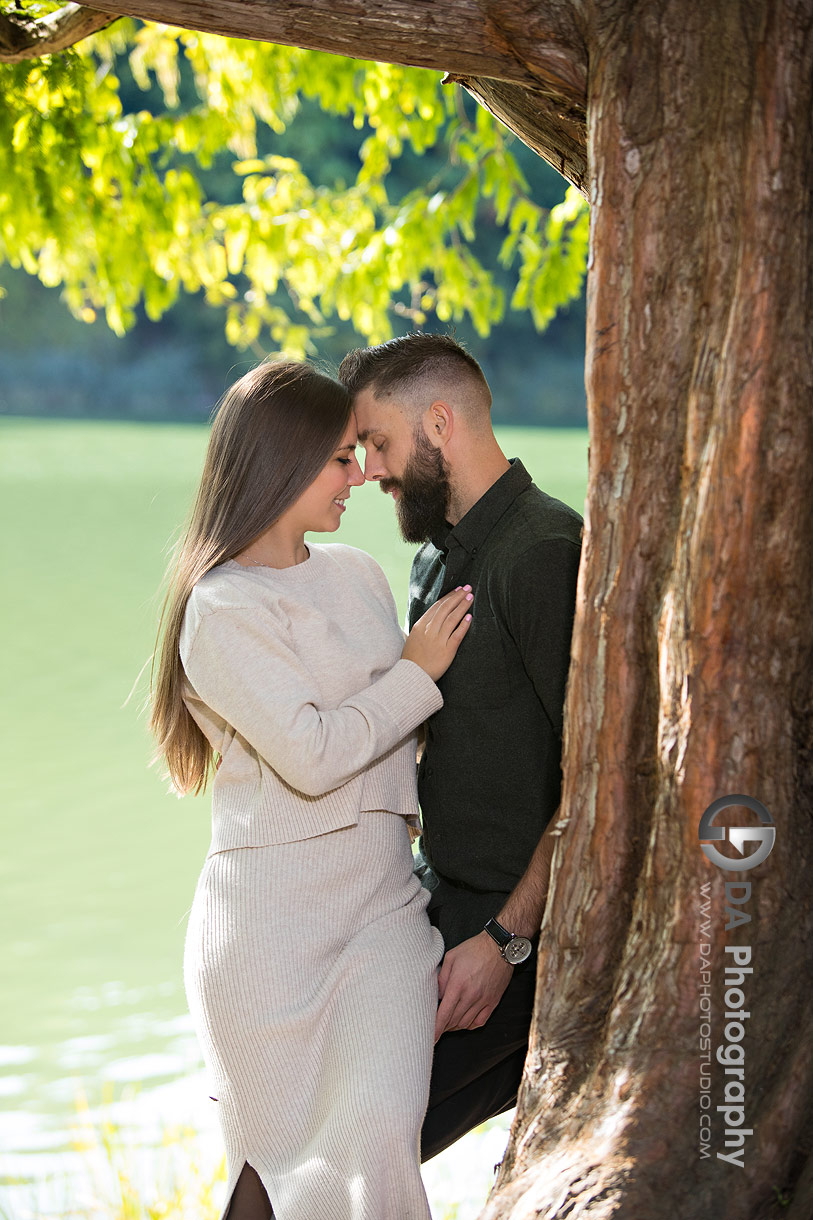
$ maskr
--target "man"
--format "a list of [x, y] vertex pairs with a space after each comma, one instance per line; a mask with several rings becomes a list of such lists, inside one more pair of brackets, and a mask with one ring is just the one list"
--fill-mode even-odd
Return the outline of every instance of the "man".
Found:
[[353, 395], [360, 443], [365, 447], [365, 476], [394, 497], [401, 532], [407, 541], [424, 543], [414, 559], [410, 582], [409, 625], [448, 590], [470, 584], [474, 593], [472, 624], [453, 664], [439, 683], [445, 706], [428, 721], [418, 780], [423, 823], [417, 872], [430, 892], [429, 916], [445, 937], [446, 952], [439, 978], [440, 997], [429, 1107], [422, 1132], [422, 1159], [429, 1159], [480, 1122], [514, 1105], [526, 1053], [534, 1001], [536, 941], [546, 898], [552, 839], [543, 833], [560, 803], [562, 716], [580, 549], [581, 517], [537, 488], [519, 461], [505, 458], [491, 429], [491, 394], [478, 363], [451, 337], [417, 333], [347, 355], [338, 374]]

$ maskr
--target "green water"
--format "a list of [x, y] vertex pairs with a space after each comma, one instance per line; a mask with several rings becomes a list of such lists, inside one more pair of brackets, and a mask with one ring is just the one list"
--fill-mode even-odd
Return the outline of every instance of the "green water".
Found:
[[[35, 1178], [39, 1162], [25, 1158], [45, 1148], [54, 1154], [65, 1148], [78, 1087], [98, 1098], [104, 1080], [121, 1089], [132, 1080], [151, 1090], [200, 1070], [186, 1015], [180, 972], [185, 919], [209, 836], [208, 798], [175, 800], [147, 766], [150, 748], [141, 710], [146, 682], [125, 702], [152, 647], [166, 547], [186, 513], [202, 460], [207, 431], [198, 427], [14, 420], [0, 418], [0, 507], [3, 586], [0, 608], [3, 654], [0, 687], [0, 819], [0, 920], [4, 941], [0, 1026], [0, 1147], [20, 1155], [7, 1174]], [[581, 510], [586, 482], [586, 434], [580, 431], [503, 429], [498, 434], [508, 456], [520, 455], [539, 485]], [[391, 501], [369, 484], [354, 491], [337, 538], [370, 551], [385, 567], [403, 616], [411, 549], [397, 536]]]

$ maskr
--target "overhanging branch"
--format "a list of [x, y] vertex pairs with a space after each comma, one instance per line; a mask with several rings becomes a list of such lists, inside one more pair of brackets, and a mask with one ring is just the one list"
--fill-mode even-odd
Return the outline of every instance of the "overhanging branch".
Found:
[[498, 80], [472, 77], [448, 77], [467, 89], [477, 101], [504, 123], [526, 144], [551, 165], [589, 200], [588, 176], [586, 108], [540, 86], [522, 87]]
[[[533, 68], [526, 65], [501, 30], [489, 3], [481, 0], [361, 0], [160, 0], [103, 0], [102, 7], [130, 16], [228, 36], [258, 40], [368, 60], [398, 63], [458, 74], [489, 77], [521, 84], [533, 84], [536, 78]], [[505, 0], [510, 7], [517, 0]]]
[[[587, 180], [586, 102], [587, 82], [587, 50], [577, 21], [578, 5], [569, 0], [432, 0], [262, 0], [111, 0], [109, 7], [127, 15], [220, 34], [300, 47], [358, 58], [411, 65], [445, 72], [468, 89], [471, 94], [585, 194]], [[106, 8], [109, 0], [97, 0]]]
[[64, 48], [123, 15], [211, 33], [298, 47], [361, 59], [411, 65], [443, 72], [466, 87], [470, 93], [581, 191], [586, 194], [587, 170], [586, 113], [587, 51], [575, 18], [579, 7], [569, 0], [422, 0], [130, 0], [97, 0], [101, 7], [91, 9], [72, 4], [37, 22], [16, 17], [0, 18], [0, 61], [13, 62]]
[[12, 12], [0, 13], [0, 62], [13, 63], [40, 57], [46, 54], [63, 51], [118, 19], [119, 13], [109, 13], [71, 3], [35, 21], [22, 13]]

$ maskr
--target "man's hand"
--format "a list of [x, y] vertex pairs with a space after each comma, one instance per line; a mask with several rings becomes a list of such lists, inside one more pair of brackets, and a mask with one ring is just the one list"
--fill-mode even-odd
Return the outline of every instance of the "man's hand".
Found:
[[513, 967], [503, 959], [493, 939], [484, 931], [446, 952], [439, 975], [439, 990], [440, 1002], [436, 1018], [435, 1041], [447, 1030], [478, 1028], [485, 1024], [500, 1000], [511, 978]]

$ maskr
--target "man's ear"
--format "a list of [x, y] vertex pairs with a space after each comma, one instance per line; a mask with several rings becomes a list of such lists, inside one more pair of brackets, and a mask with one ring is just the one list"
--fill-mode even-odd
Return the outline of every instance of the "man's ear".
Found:
[[453, 434], [455, 421], [453, 408], [443, 400], [434, 400], [424, 414], [423, 421], [424, 430], [432, 443], [437, 447], [442, 447], [446, 445]]

